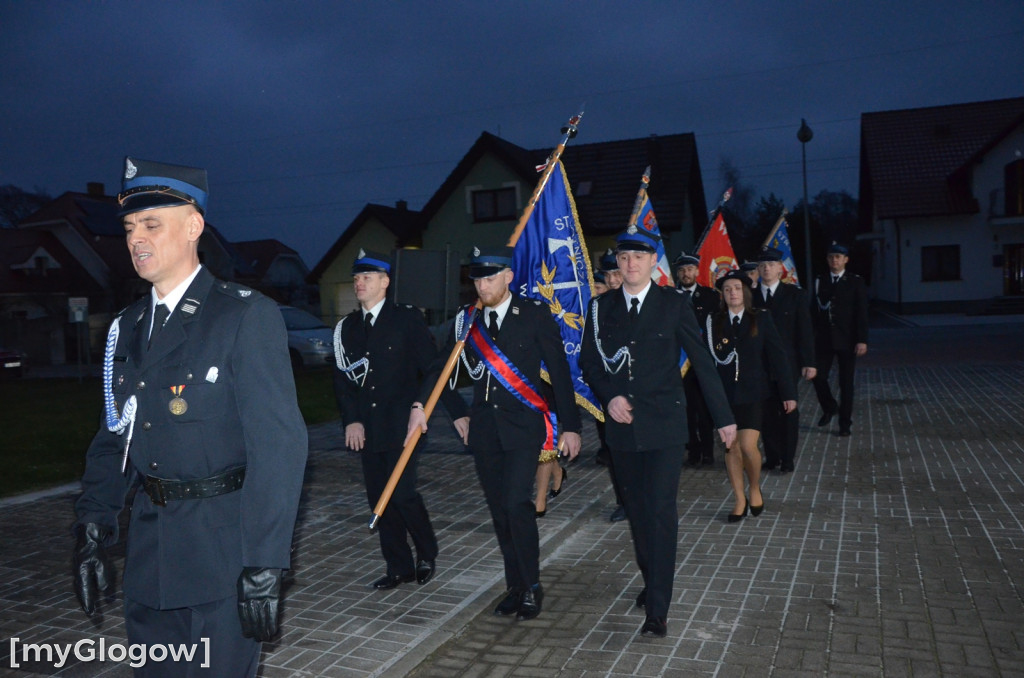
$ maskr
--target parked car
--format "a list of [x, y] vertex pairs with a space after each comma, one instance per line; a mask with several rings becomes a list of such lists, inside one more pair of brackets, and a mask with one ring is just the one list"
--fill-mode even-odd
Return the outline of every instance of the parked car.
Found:
[[16, 378], [20, 378], [24, 376], [25, 366], [25, 355], [19, 351], [7, 349], [0, 347], [0, 379]]
[[284, 319], [288, 334], [289, 351], [291, 358], [293, 369], [333, 365], [335, 360], [333, 345], [333, 330], [315, 316], [298, 308], [287, 306], [279, 306]]

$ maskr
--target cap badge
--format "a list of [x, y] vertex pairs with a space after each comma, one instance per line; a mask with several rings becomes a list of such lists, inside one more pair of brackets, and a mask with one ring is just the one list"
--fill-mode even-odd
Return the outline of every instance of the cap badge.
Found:
[[635, 224], [630, 224], [628, 228], [626, 229], [626, 233], [633, 235], [637, 233], [638, 231]]
[[366, 253], [364, 249], [361, 248], [358, 253], [357, 258], [361, 259], [366, 257]]
[[481, 253], [478, 247], [474, 247], [472, 252], [474, 257], [478, 257], [482, 254]]
[[125, 179], [131, 179], [135, 177], [138, 171], [135, 165], [131, 161], [130, 159], [126, 159], [126, 164]]

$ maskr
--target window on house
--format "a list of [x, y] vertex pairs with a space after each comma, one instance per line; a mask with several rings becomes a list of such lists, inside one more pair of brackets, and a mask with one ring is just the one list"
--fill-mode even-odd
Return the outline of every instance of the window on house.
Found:
[[472, 196], [473, 222], [481, 222], [498, 221], [515, 219], [517, 215], [516, 210], [516, 191], [514, 186], [497, 189], [473, 191]]
[[1005, 209], [1004, 216], [1024, 216], [1024, 158], [1020, 158], [1006, 165], [1004, 169], [1005, 197]]
[[922, 281], [943, 281], [960, 280], [960, 245], [943, 245], [941, 246], [925, 246], [921, 248], [922, 262]]

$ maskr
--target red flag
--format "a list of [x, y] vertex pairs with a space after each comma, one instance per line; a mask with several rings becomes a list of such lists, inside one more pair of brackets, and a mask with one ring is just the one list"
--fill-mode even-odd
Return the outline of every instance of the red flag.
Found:
[[738, 263], [729, 239], [725, 223], [722, 215], [718, 213], [698, 251], [700, 260], [697, 280], [698, 284], [711, 287], [715, 287], [715, 281], [729, 270], [738, 269]]

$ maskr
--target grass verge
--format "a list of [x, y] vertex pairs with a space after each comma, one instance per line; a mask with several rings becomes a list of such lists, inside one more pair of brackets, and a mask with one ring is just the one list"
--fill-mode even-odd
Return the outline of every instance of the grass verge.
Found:
[[[0, 469], [0, 497], [43, 489], [79, 479], [84, 471], [85, 453], [99, 425], [102, 412], [102, 387], [99, 378], [88, 378], [80, 381], [76, 379], [32, 379], [0, 382]], [[296, 373], [296, 386], [299, 407], [308, 426], [339, 418], [329, 369], [311, 369]]]

